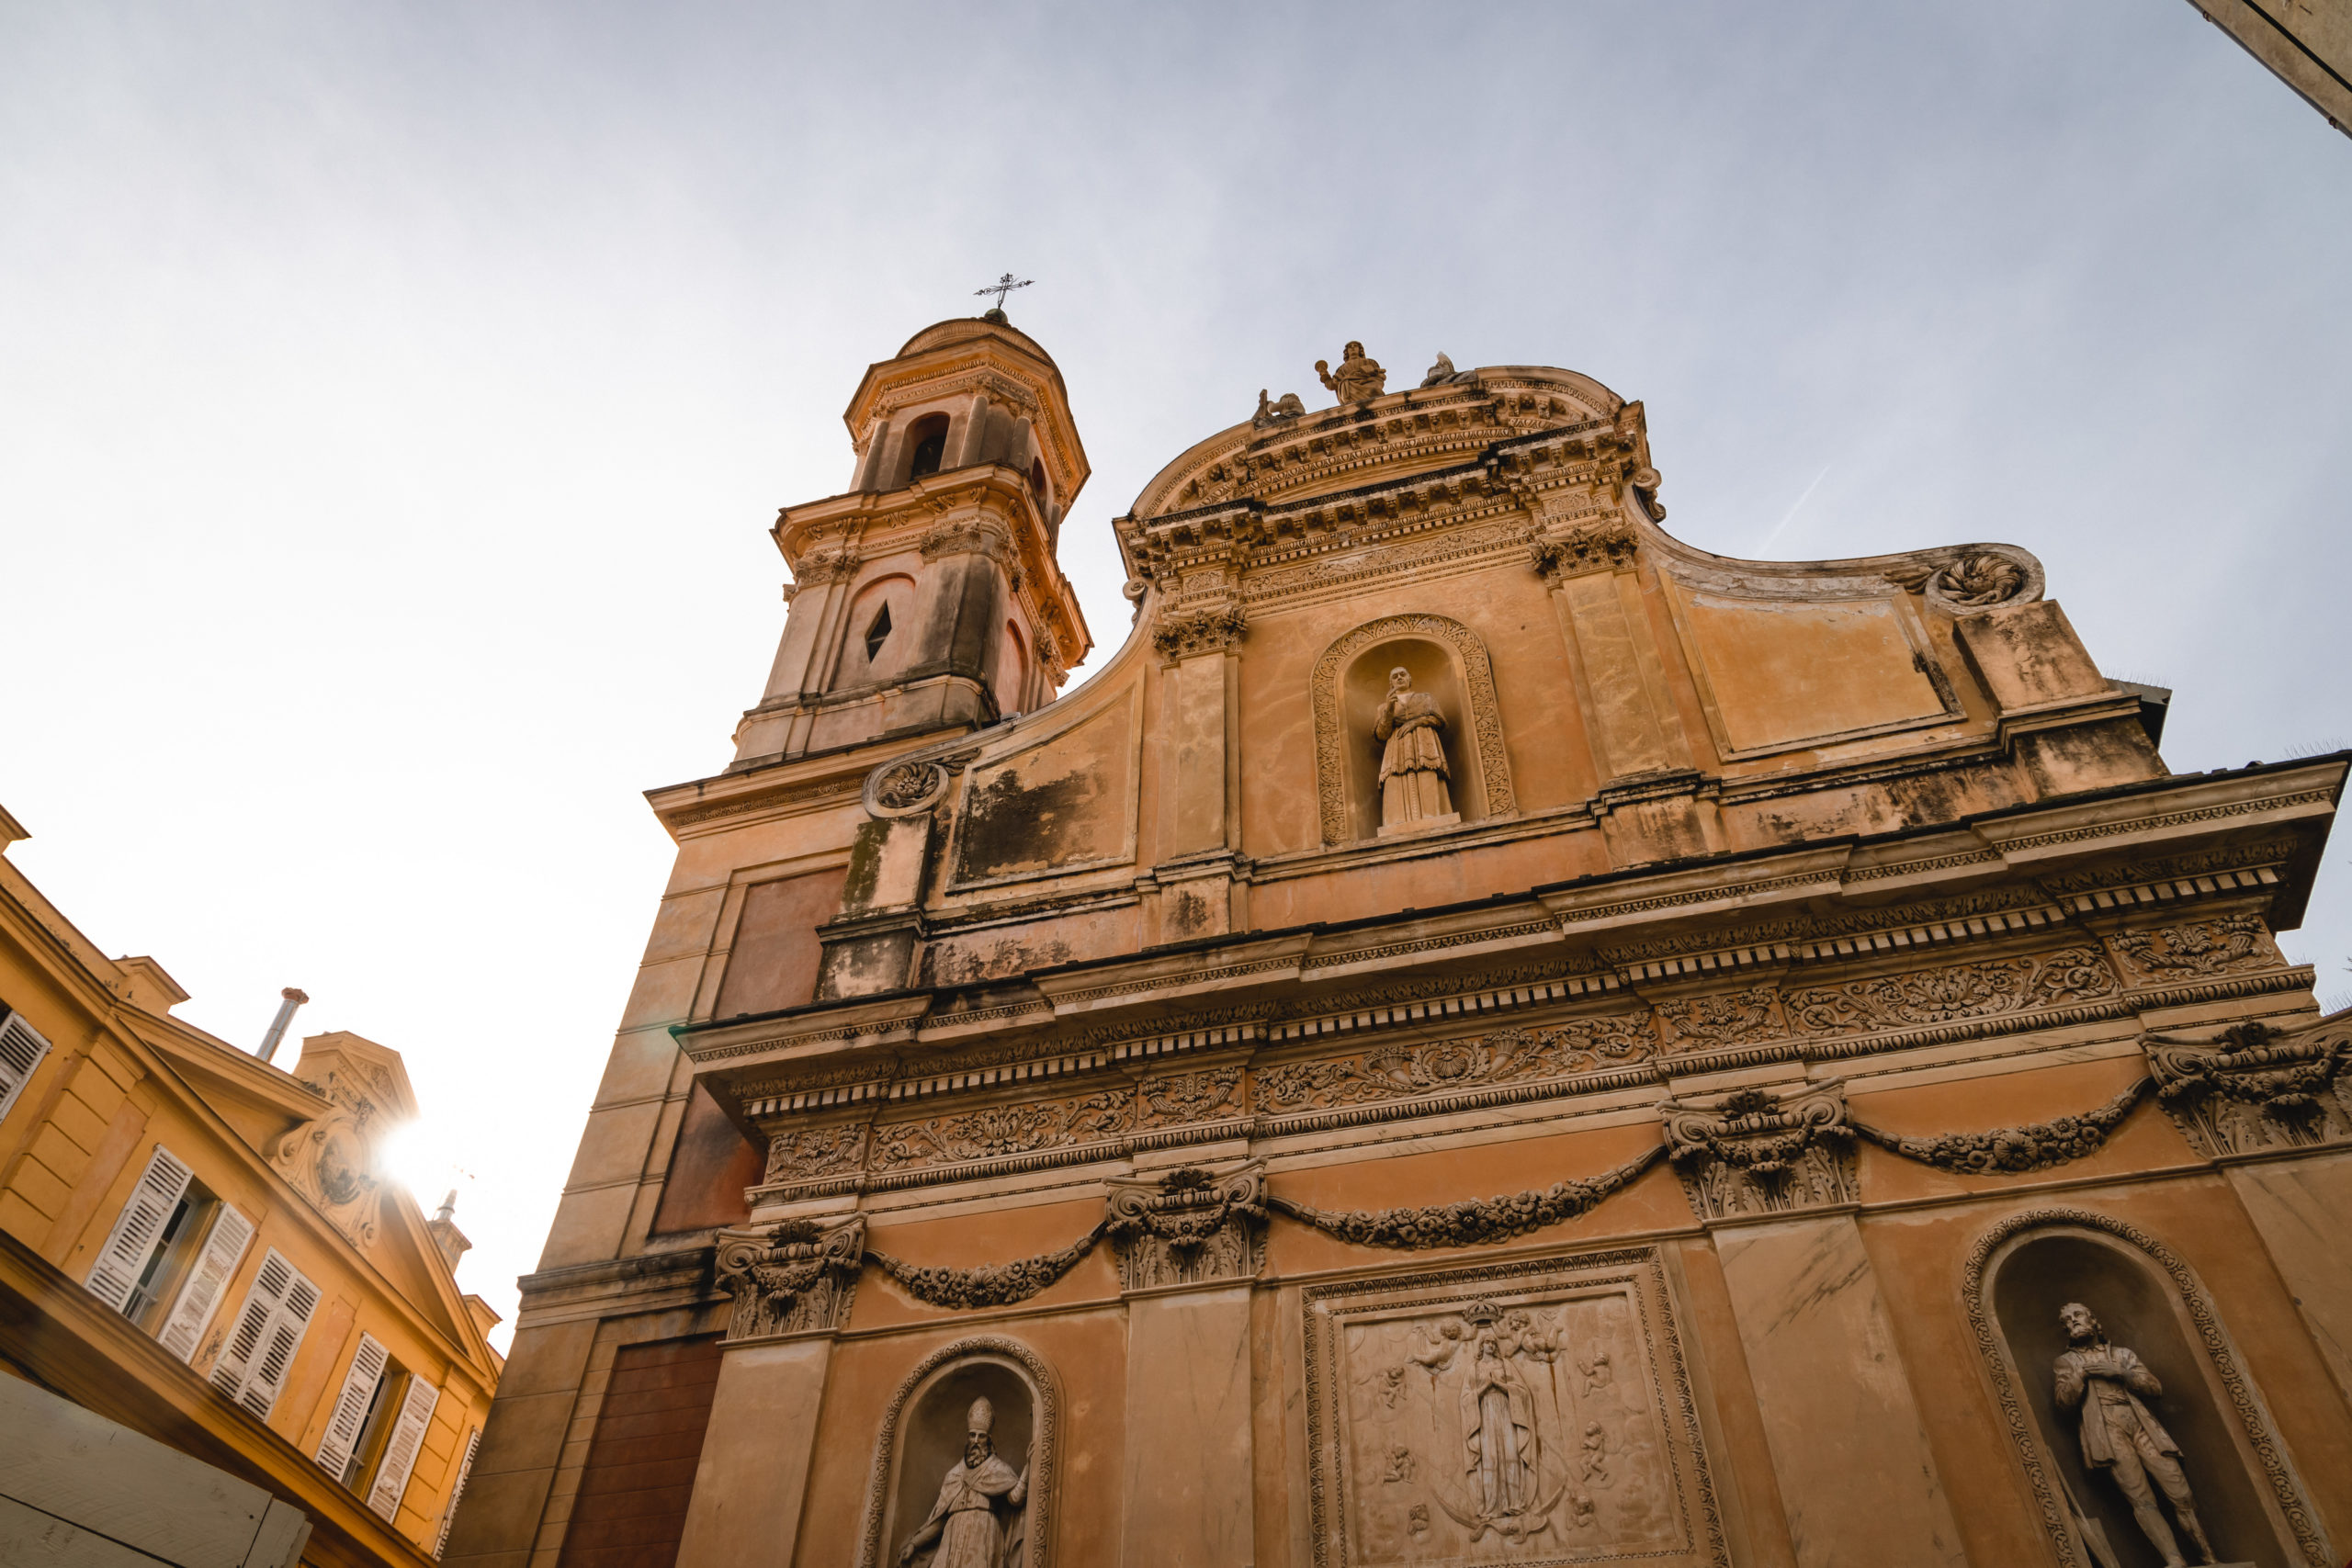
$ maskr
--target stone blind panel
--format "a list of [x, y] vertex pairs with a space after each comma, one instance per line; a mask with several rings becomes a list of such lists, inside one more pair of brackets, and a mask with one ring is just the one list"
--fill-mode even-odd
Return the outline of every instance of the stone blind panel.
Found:
[[716, 1337], [624, 1346], [618, 1349], [564, 1540], [558, 1568], [673, 1568], [676, 1559], [721, 1362]]

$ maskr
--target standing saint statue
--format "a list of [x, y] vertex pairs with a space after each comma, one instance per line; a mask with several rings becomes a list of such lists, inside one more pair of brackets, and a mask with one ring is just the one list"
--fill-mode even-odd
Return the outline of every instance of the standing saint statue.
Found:
[[1323, 385], [1334, 391], [1340, 403], [1365, 401], [1382, 395], [1385, 389], [1385, 371], [1378, 363], [1366, 355], [1361, 342], [1351, 341], [1344, 345], [1341, 364], [1335, 373], [1326, 361], [1318, 360], [1315, 366]]
[[1450, 797], [1449, 771], [1439, 733], [1446, 723], [1432, 694], [1413, 690], [1410, 671], [1400, 666], [1390, 671], [1388, 693], [1374, 713], [1374, 736], [1385, 745], [1378, 775], [1381, 791], [1381, 830], [1385, 832], [1421, 823], [1457, 820]]
[[993, 1451], [993, 1406], [983, 1397], [969, 1406], [964, 1458], [947, 1471], [932, 1513], [905, 1543], [898, 1559], [902, 1565], [911, 1564], [918, 1551], [935, 1541], [938, 1545], [928, 1568], [1021, 1568], [1027, 1470], [1017, 1474]]
[[2162, 1396], [2162, 1385], [2131, 1349], [2109, 1345], [2096, 1316], [2080, 1303], [2068, 1303], [2058, 1313], [2071, 1345], [2054, 1362], [2055, 1399], [2061, 1410], [2080, 1412], [2080, 1438], [2085, 1462], [2095, 1472], [2104, 1471], [2130, 1503], [2136, 1523], [2163, 1557], [2166, 1568], [2186, 1568], [2177, 1541], [2158, 1506], [2155, 1493], [2161, 1489], [2181, 1528], [2196, 1544], [2202, 1564], [2215, 1562], [2213, 1551], [2194, 1511], [2193, 1498], [2180, 1464], [2180, 1449], [2142, 1401]]
[[[1460, 1395], [1469, 1476], [1484, 1518], [1500, 1526], [1537, 1508], [1539, 1467], [1533, 1394], [1492, 1333], [1482, 1333]], [[1518, 1535], [1518, 1529], [1505, 1529], [1506, 1537]]]

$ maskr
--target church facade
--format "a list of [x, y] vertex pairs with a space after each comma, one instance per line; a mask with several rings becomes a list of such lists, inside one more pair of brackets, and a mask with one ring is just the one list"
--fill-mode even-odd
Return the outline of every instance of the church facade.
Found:
[[1569, 370], [1440, 364], [1406, 389], [1351, 343], [1317, 410], [1289, 395], [1178, 455], [1115, 523], [1135, 621], [1098, 674], [1057, 694], [1093, 638], [1055, 552], [1088, 468], [1058, 370], [996, 311], [929, 328], [865, 375], [846, 412], [857, 462], [844, 491], [782, 512], [773, 532], [794, 576], [779, 654], [723, 772], [648, 795], [679, 850], [447, 1555], [479, 1564], [993, 1568], [1447, 1568], [1465, 1564], [2337, 1564], [2352, 1544], [2352, 1018], [2324, 1016], [2273, 935], [2298, 923], [2346, 776], [2345, 757], [2177, 776], [2157, 753], [2165, 694], [2103, 676], [2023, 547], [1987, 542], [1807, 564], [1717, 558], [1669, 536], [1642, 407]]

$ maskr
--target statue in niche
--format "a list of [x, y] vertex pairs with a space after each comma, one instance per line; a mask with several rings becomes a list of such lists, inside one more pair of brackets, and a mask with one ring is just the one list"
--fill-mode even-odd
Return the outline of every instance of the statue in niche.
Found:
[[1388, 694], [1374, 712], [1374, 737], [1385, 744], [1378, 777], [1381, 789], [1381, 831], [1385, 832], [1414, 826], [1458, 820], [1450, 799], [1449, 772], [1439, 733], [1446, 723], [1432, 694], [1413, 690], [1410, 671], [1400, 666], [1390, 671]]
[[964, 1459], [947, 1471], [932, 1513], [905, 1543], [898, 1558], [901, 1565], [911, 1565], [920, 1551], [934, 1542], [938, 1543], [927, 1568], [1022, 1568], [1023, 1559], [1027, 1468], [1017, 1474], [993, 1450], [994, 1408], [984, 1397], [969, 1406]]
[[2054, 1362], [2056, 1403], [2063, 1411], [2080, 1411], [2080, 1437], [2085, 1463], [2095, 1472], [2104, 1471], [2126, 1498], [2142, 1530], [2162, 1555], [2166, 1568], [2187, 1568], [2179, 1546], [2155, 1499], [2161, 1490], [2179, 1524], [2197, 1547], [2201, 1564], [2217, 1561], [2194, 1510], [2192, 1495], [2180, 1465], [2180, 1449], [2143, 1402], [2162, 1396], [2162, 1385], [2131, 1349], [2109, 1345], [2096, 1316], [2081, 1303], [2068, 1303], [2058, 1313], [2070, 1346]]
[[1327, 361], [1317, 360], [1315, 367], [1323, 385], [1333, 391], [1340, 403], [1363, 402], [1382, 395], [1385, 389], [1385, 371], [1378, 363], [1366, 355], [1361, 342], [1351, 341], [1344, 345], [1341, 364], [1335, 373]]

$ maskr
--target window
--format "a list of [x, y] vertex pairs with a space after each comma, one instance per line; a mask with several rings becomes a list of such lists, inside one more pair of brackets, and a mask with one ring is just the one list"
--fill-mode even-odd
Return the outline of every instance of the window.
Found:
[[912, 453], [909, 474], [910, 479], [937, 473], [943, 466], [949, 423], [945, 414], [931, 414], [918, 421], [910, 432]]
[[169, 1150], [158, 1144], [85, 1281], [91, 1292], [155, 1337], [185, 1361], [190, 1359], [254, 1232], [253, 1224], [205, 1187]]
[[273, 1411], [308, 1325], [322, 1297], [317, 1286], [293, 1268], [274, 1247], [266, 1252], [209, 1380], [214, 1387], [258, 1418], [266, 1420]]
[[451, 1491], [445, 1505], [432, 1555], [437, 1560], [443, 1555], [458, 1509], [462, 1500], [482, 1435], [482, 1428], [476, 1427], [469, 1436]]
[[0, 1118], [7, 1115], [51, 1047], [50, 1043], [18, 1014], [0, 1004]]
[[393, 1520], [440, 1392], [391, 1359], [384, 1345], [363, 1332], [314, 1458], [318, 1463], [386, 1521]]
[[889, 607], [886, 602], [877, 612], [869, 626], [865, 638], [865, 646], [869, 665], [876, 661], [892, 629]]

